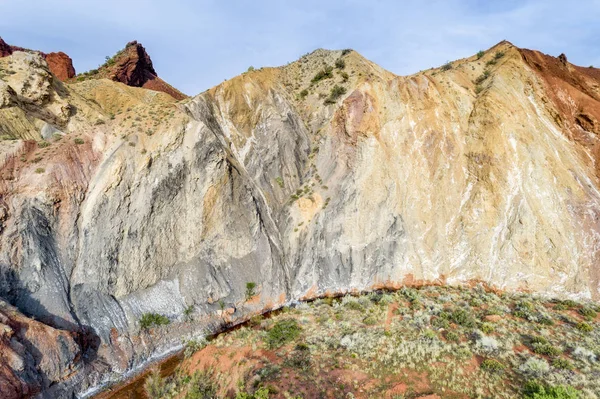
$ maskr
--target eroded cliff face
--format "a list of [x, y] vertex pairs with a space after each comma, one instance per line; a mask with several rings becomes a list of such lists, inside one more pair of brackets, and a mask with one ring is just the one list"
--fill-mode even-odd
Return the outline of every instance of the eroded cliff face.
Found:
[[[52, 381], [55, 395], [82, 389], [139, 365], [151, 355], [171, 348], [183, 339], [293, 300], [335, 293], [426, 282], [456, 284], [478, 281], [507, 290], [529, 290], [549, 294], [597, 299], [599, 295], [598, 214], [600, 207], [596, 164], [599, 73], [502, 42], [479, 59], [472, 57], [454, 62], [450, 66], [402, 78], [380, 68], [354, 52], [318, 50], [285, 67], [250, 71], [186, 101], [176, 102], [171, 96], [102, 78], [65, 85], [54, 79], [42, 57], [18, 52], [0, 60], [4, 80], [0, 84], [0, 126], [4, 139], [0, 155], [0, 296], [27, 315], [59, 331], [77, 333], [81, 356], [73, 360], [74, 377], [65, 381], [39, 363], [35, 369], [47, 392]], [[141, 332], [138, 321], [147, 312], [163, 313], [173, 321], [171, 325]], [[256, 282], [256, 295], [247, 299], [246, 283]], [[560, 74], [548, 72], [557, 61], [566, 69]]]
[[[75, 75], [75, 70], [73, 66], [72, 59], [66, 54], [62, 52], [53, 52], [46, 54], [47, 53], [37, 52], [46, 59], [49, 69], [59, 80], [64, 81], [74, 77]], [[0, 36], [0, 57], [5, 57], [10, 55], [17, 51], [35, 52], [34, 51], [15, 46], [8, 45]]]

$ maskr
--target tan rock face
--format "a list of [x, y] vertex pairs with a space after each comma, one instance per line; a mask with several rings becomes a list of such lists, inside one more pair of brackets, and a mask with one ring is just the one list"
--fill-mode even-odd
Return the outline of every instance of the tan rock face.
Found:
[[[236, 320], [295, 299], [374, 288], [430, 283], [463, 284], [481, 282], [505, 290], [530, 290], [546, 294], [597, 299], [600, 295], [598, 264], [600, 198], [597, 168], [600, 75], [596, 69], [575, 67], [567, 61], [516, 48], [504, 41], [482, 56], [455, 61], [450, 66], [402, 78], [384, 70], [354, 52], [318, 50], [285, 67], [251, 71], [180, 103], [170, 95], [101, 78], [66, 84], [54, 81], [43, 61], [18, 54], [0, 59], [3, 77], [0, 129], [6, 137], [0, 152], [0, 213], [0, 271], [12, 277], [0, 285], [0, 295], [46, 324], [65, 330], [91, 332], [92, 351], [107, 369], [95, 368], [78, 388], [97, 382], [109, 370], [122, 372], [204, 328]], [[149, 333], [139, 330], [139, 317], [150, 311], [170, 317], [172, 324]], [[132, 45], [138, 57], [116, 58], [111, 65], [136, 82], [139, 63], [149, 65]]]

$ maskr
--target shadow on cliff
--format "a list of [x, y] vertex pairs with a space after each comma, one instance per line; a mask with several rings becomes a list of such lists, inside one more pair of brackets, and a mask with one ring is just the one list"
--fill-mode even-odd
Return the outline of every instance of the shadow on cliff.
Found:
[[[86, 363], [94, 361], [97, 357], [97, 352], [100, 345], [100, 338], [90, 326], [81, 324], [73, 313], [71, 315], [76, 322], [70, 321], [48, 312], [45, 306], [38, 300], [32, 296], [27, 288], [20, 279], [18, 273], [13, 269], [4, 265], [0, 265], [0, 298], [18, 309], [22, 314], [31, 319], [40, 322], [58, 330], [62, 330], [71, 332], [74, 339], [80, 349], [81, 355], [81, 359]], [[29, 350], [36, 360], [42, 359], [42, 355], [32, 342], [30, 342], [23, 336], [23, 343], [27, 345]], [[19, 323], [20, 328], [30, 328], [24, 323]]]

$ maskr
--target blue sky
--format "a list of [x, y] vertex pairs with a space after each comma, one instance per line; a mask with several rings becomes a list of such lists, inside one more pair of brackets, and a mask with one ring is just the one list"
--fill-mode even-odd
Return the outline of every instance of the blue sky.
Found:
[[600, 66], [600, 0], [521, 0], [473, 0], [419, 1], [349, 0], [343, 1], [209, 0], [0, 0], [0, 34], [7, 43], [44, 51], [64, 51], [73, 58], [76, 70], [80, 72], [96, 67], [131, 40], [138, 40], [145, 46], [151, 56], [159, 76], [188, 94], [196, 94], [244, 71], [251, 65], [255, 67], [283, 65], [319, 47], [330, 49], [353, 48], [383, 67], [397, 74], [409, 74], [476, 53], [506, 39], [521, 47], [537, 49], [555, 56], [564, 51], [571, 63]]

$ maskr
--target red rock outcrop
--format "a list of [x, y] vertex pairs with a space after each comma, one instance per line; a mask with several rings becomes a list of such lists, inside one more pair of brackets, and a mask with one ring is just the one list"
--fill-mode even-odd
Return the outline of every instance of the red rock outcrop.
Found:
[[12, 49], [0, 36], [0, 57], [3, 57], [8, 56], [12, 54]]
[[106, 77], [112, 80], [121, 82], [129, 86], [146, 88], [152, 90], [164, 92], [179, 100], [187, 97], [184, 94], [159, 78], [153, 66], [152, 61], [142, 44], [136, 41], [132, 41], [127, 44], [124, 50], [120, 52], [102, 67], [99, 70], [98, 77]]
[[[47, 61], [50, 70], [59, 80], [64, 81], [75, 76], [75, 71], [72, 60], [68, 55], [62, 52], [57, 52], [47, 53], [39, 52]], [[8, 45], [0, 36], [0, 57], [10, 56], [14, 51], [33, 51], [20, 47]]]
[[50, 70], [59, 80], [64, 81], [71, 78], [75, 77], [75, 70], [73, 66], [72, 59], [68, 55], [63, 52], [52, 52], [45, 56], [46, 60], [48, 63]]

